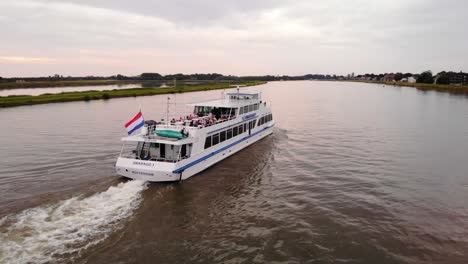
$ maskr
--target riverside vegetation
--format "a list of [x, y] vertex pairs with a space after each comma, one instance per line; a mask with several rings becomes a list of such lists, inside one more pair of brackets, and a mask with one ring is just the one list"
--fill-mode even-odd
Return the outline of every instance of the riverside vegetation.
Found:
[[59, 87], [83, 86], [113, 85], [132, 84], [141, 83], [141, 81], [131, 81], [109, 80], [76, 80], [72, 81], [38, 81], [16, 82], [0, 82], [0, 89], [9, 89], [32, 88], [38, 88]]
[[233, 88], [236, 85], [249, 86], [264, 84], [266, 82], [260, 81], [250, 81], [248, 82], [226, 83], [196, 85], [175, 87], [163, 88], [144, 88], [122, 89], [117, 89], [105, 91], [95, 91], [97, 90], [78, 92], [67, 92], [56, 94], [44, 94], [36, 96], [24, 95], [0, 97], [0, 107], [8, 107], [39, 104], [63, 102], [79, 101], [102, 100], [100, 99], [107, 100], [113, 98], [147, 96], [161, 94], [177, 93], [221, 89]]
[[413, 87], [420, 90], [427, 91], [433, 90], [435, 91], [452, 93], [453, 94], [463, 94], [468, 95], [468, 85], [458, 85], [438, 84], [418, 83], [396, 82], [377, 81], [365, 80], [352, 80], [350, 81], [356, 82], [360, 82], [380, 84], [391, 85], [410, 87]]

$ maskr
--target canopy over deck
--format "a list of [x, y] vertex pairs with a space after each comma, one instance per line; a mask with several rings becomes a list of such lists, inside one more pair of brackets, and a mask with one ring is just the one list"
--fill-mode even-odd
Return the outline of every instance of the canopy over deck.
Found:
[[228, 108], [233, 108], [240, 107], [258, 102], [260, 99], [261, 92], [257, 91], [244, 91], [240, 92], [230, 92], [226, 93], [226, 98], [220, 99], [187, 104], [187, 106], [205, 106], [209, 107]]

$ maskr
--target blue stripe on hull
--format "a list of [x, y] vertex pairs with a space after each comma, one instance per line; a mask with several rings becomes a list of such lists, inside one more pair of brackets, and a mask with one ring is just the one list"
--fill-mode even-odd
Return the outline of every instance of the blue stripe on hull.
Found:
[[194, 161], [173, 171], [172, 173], [180, 173], [187, 169], [188, 168], [193, 166], [217, 154], [234, 146], [258, 134], [262, 132], [267, 129], [271, 128], [273, 126], [269, 126], [264, 128], [263, 129], [243, 138], [224, 147]]

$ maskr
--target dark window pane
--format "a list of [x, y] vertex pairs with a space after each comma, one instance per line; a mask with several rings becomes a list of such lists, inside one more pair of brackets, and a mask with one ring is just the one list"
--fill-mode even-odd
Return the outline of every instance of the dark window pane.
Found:
[[216, 134], [212, 136], [212, 144], [213, 146], [219, 143], [219, 134]]
[[243, 125], [240, 125], [238, 128], [238, 133], [241, 134], [243, 133]]
[[227, 139], [233, 138], [232, 137], [232, 129], [228, 129], [226, 133], [227, 133]]
[[233, 130], [233, 137], [237, 136], [238, 134], [238, 127], [234, 127]]
[[226, 131], [222, 131], [221, 133], [220, 131], [220, 142], [222, 142], [226, 140]]
[[210, 147], [211, 145], [211, 136], [209, 136], [206, 138], [205, 145], [205, 149]]

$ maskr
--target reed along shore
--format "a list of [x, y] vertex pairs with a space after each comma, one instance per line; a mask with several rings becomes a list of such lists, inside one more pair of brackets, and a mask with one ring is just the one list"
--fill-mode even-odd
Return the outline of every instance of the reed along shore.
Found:
[[417, 83], [395, 82], [376, 81], [354, 80], [349, 80], [352, 82], [359, 82], [379, 84], [390, 85], [410, 87], [413, 87], [417, 89], [425, 91], [429, 91], [434, 90], [432, 91], [446, 92], [454, 94], [463, 94], [468, 95], [468, 85], [453, 85], [435, 84]]
[[237, 85], [246, 86], [253, 86], [267, 83], [260, 81], [251, 81], [247, 82], [228, 83], [196, 85], [164, 88], [144, 88], [122, 89], [118, 89], [103, 91], [95, 91], [97, 90], [78, 92], [67, 92], [56, 94], [44, 94], [36, 96], [24, 95], [0, 97], [0, 107], [9, 107], [40, 104], [64, 102], [80, 101], [101, 100], [106, 100], [114, 98], [143, 96], [147, 96], [161, 94], [165, 94], [189, 92], [202, 91], [208, 90], [233, 88]]

